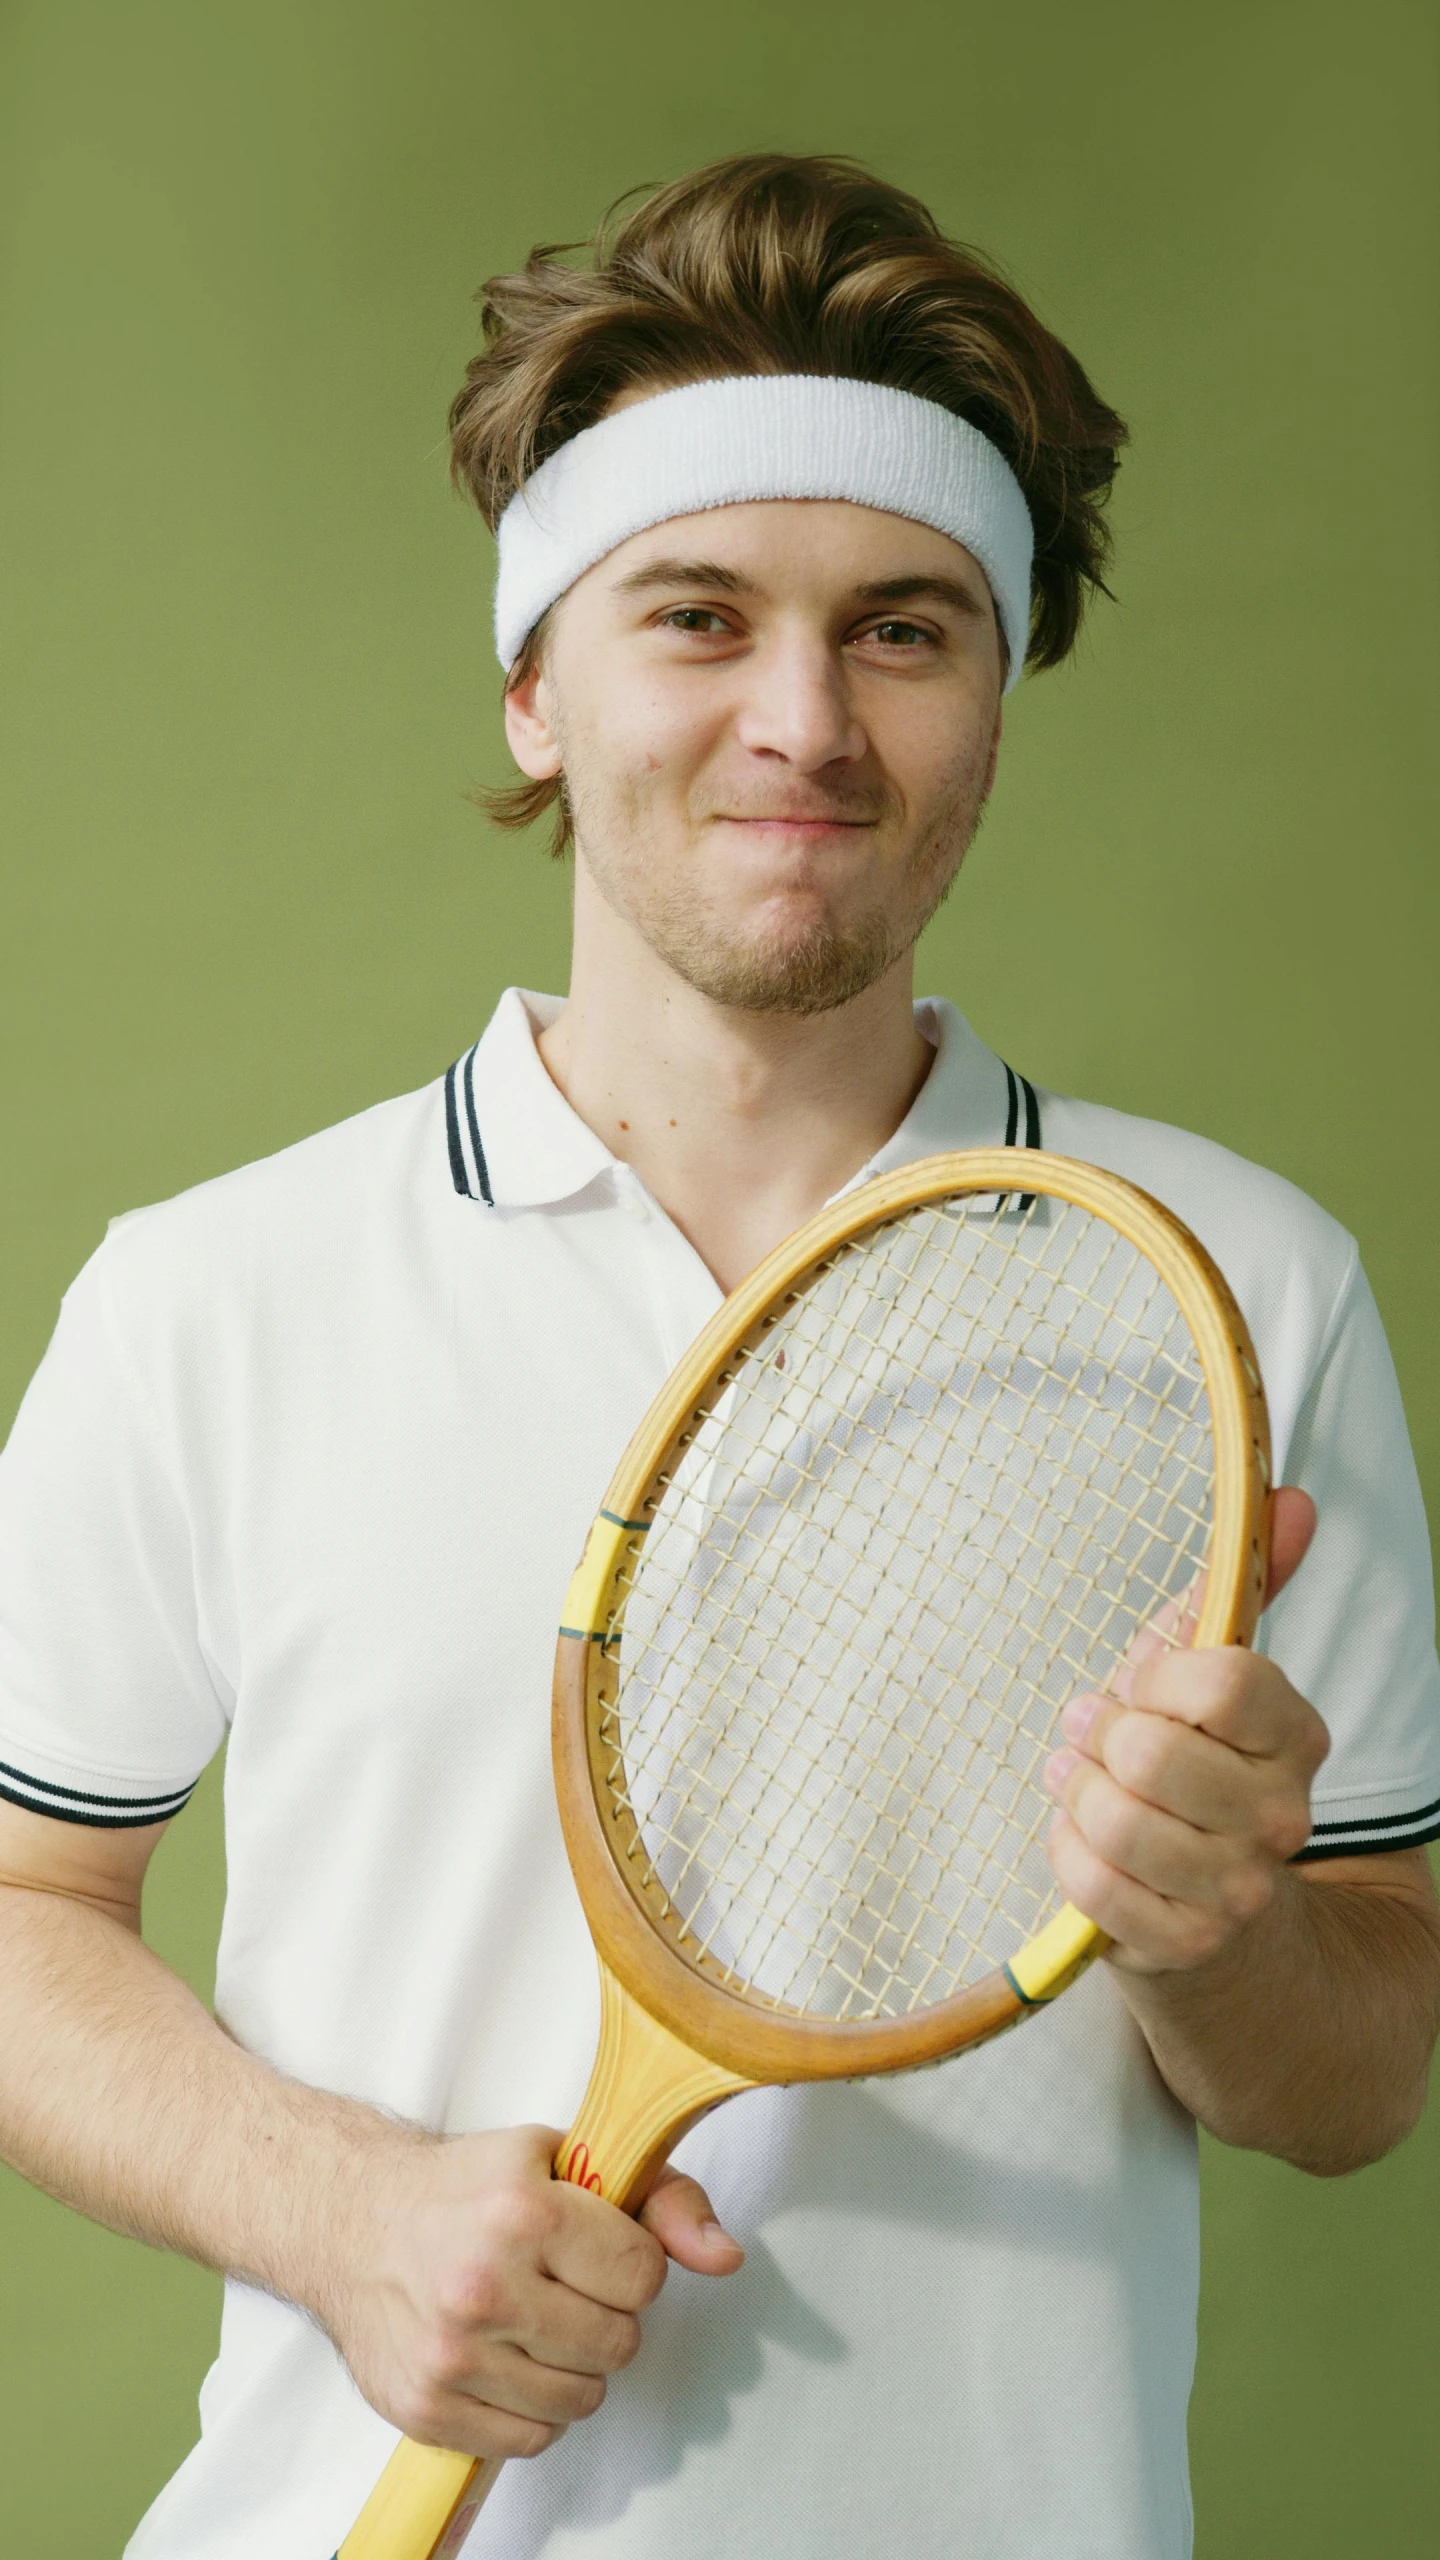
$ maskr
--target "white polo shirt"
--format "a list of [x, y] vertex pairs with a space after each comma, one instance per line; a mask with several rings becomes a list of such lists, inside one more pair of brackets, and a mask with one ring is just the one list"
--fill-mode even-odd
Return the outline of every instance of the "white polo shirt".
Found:
[[[81, 1823], [141, 1822], [177, 1808], [226, 1735], [229, 1880], [216, 2006], [239, 2041], [301, 2079], [451, 2130], [569, 2118], [587, 2078], [596, 2029], [595, 1969], [552, 1803], [547, 1702], [557, 1613], [589, 1519], [635, 1422], [720, 1295], [687, 1241], [558, 1095], [531, 1036], [554, 1005], [510, 992], [472, 1055], [444, 1080], [116, 1226], [74, 1285], [0, 1467], [0, 1786], [14, 1800]], [[681, 2149], [750, 2253], [741, 2276], [719, 2285], [673, 2270], [636, 2363], [550, 2455], [508, 2468], [466, 2547], [481, 2560], [955, 2560], [1181, 2560], [1191, 2545], [1184, 2441], [1197, 2285], [1195, 2130], [1162, 2085], [1104, 1966], [1019, 2036], [911, 2079], [747, 2096], [716, 2113]], [[1028, 1139], [1127, 1174], [1173, 1206], [1211, 1249], [1243, 1302], [1264, 1365], [1280, 1471], [1317, 1497], [1316, 1547], [1266, 1623], [1265, 1642], [1330, 1723], [1312, 1853], [1393, 1846], [1440, 1831], [1440, 1703], [1424, 1525], [1391, 1366], [1352, 1242], [1289, 1185], [1192, 1136], [1025, 1088], [943, 1002], [919, 1012], [938, 1055], [913, 1110], [867, 1172], [943, 1149]], [[197, 2447], [137, 2530], [129, 2560], [326, 2560], [394, 2442], [315, 2327], [284, 2304], [232, 2284]]]

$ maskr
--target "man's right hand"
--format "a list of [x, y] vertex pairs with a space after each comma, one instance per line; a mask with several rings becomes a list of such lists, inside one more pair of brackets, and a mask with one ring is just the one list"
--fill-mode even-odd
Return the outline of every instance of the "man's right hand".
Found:
[[415, 2440], [481, 2456], [531, 2456], [547, 2447], [572, 2420], [594, 2413], [605, 2396], [606, 2378], [629, 2364], [641, 2343], [640, 2315], [661, 2291], [670, 2256], [700, 2274], [731, 2274], [744, 2255], [719, 2225], [701, 2188], [675, 2171], [663, 2171], [638, 2221], [550, 2172], [561, 2135], [543, 2126], [435, 2140], [396, 2132], [394, 2146], [380, 2141], [365, 2168], [362, 2228], [334, 2253], [338, 2276], [316, 2309], [371, 2404]]
[[636, 2354], [640, 2314], [661, 2289], [669, 2256], [698, 2273], [728, 2275], [743, 2261], [694, 2180], [663, 2170], [638, 2221], [550, 2173], [560, 2135], [542, 2126], [444, 2139], [398, 2123], [360, 2102], [296, 2084], [235, 2043], [139, 1937], [142, 1878], [163, 1826], [111, 1831], [64, 1823], [0, 1802], [0, 2158], [111, 2227], [187, 2255], [302, 2306], [329, 2331], [371, 2403], [414, 2438], [479, 2456], [535, 2454], [603, 2400], [606, 2379]]

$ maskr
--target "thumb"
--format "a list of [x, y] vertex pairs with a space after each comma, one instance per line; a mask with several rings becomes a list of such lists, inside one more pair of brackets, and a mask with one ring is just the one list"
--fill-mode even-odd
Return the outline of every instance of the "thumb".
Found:
[[733, 2273], [743, 2264], [744, 2250], [722, 2227], [705, 2192], [694, 2179], [667, 2166], [659, 2174], [639, 2217], [674, 2261], [693, 2271], [717, 2276]]
[[1270, 1566], [1264, 1605], [1268, 1607], [1290, 1580], [1302, 1562], [1313, 1538], [1317, 1517], [1315, 1504], [1310, 1496], [1298, 1487], [1282, 1486], [1275, 1490], [1272, 1503]]

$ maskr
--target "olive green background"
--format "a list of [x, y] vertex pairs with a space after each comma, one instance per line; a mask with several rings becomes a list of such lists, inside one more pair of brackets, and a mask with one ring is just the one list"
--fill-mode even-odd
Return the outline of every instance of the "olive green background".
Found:
[[[473, 339], [472, 290], [540, 238], [575, 238], [620, 190], [738, 147], [851, 150], [926, 196], [947, 225], [990, 246], [1079, 351], [1136, 432], [1117, 503], [1118, 585], [1070, 669], [1021, 689], [995, 806], [964, 884], [929, 934], [921, 972], [1034, 1078], [1199, 1128], [1296, 1178], [1359, 1233], [1393, 1339], [1432, 1502], [1438, 1490], [1434, 765], [1421, 749], [1436, 701], [1436, 30], [1429, 6], [1313, 0], [1010, 0], [728, 0], [557, 0], [529, 13], [488, 0], [41, 0], [8, 10], [2, 78], [5, 837], [0, 912], [0, 1403], [7, 1417], [48, 1334], [60, 1290], [116, 1210], [172, 1191], [435, 1074], [473, 1035], [505, 982], [563, 982], [568, 882], [534, 845], [489, 836], [463, 795], [502, 769], [484, 537], [445, 488], [443, 410]], [[1195, 2457], [1200, 2560], [1417, 2560], [1437, 2547], [1440, 2127], [1376, 2170], [1332, 2187], [1210, 2147]], [[108, 2560], [189, 2440], [217, 2310], [212, 2279], [91, 2228], [0, 2172], [0, 2548], [32, 2560]], [[222, 1893], [216, 1773], [160, 1851], [148, 1911], [155, 1942], [203, 1985]]]

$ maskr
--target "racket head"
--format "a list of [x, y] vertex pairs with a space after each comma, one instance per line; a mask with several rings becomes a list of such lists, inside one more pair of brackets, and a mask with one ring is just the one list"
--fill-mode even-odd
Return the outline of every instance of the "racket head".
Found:
[[1067, 1987], [1104, 1942], [1050, 1880], [1041, 1835], [1052, 1808], [1038, 1784], [1065, 1697], [1105, 1683], [1141, 1627], [1171, 1619], [1166, 1640], [1210, 1646], [1251, 1640], [1268, 1575], [1269, 1437], [1261, 1380], [1245, 1322], [1214, 1262], [1174, 1214], [1117, 1175], [1037, 1150], [983, 1150], [929, 1157], [848, 1193], [777, 1249], [721, 1307], [653, 1402], [613, 1478], [565, 1603], [553, 1688], [555, 1772], [566, 1845], [601, 1960], [640, 2007], [700, 2055], [754, 2081], [855, 2077], [922, 2066], [1000, 2032]]

